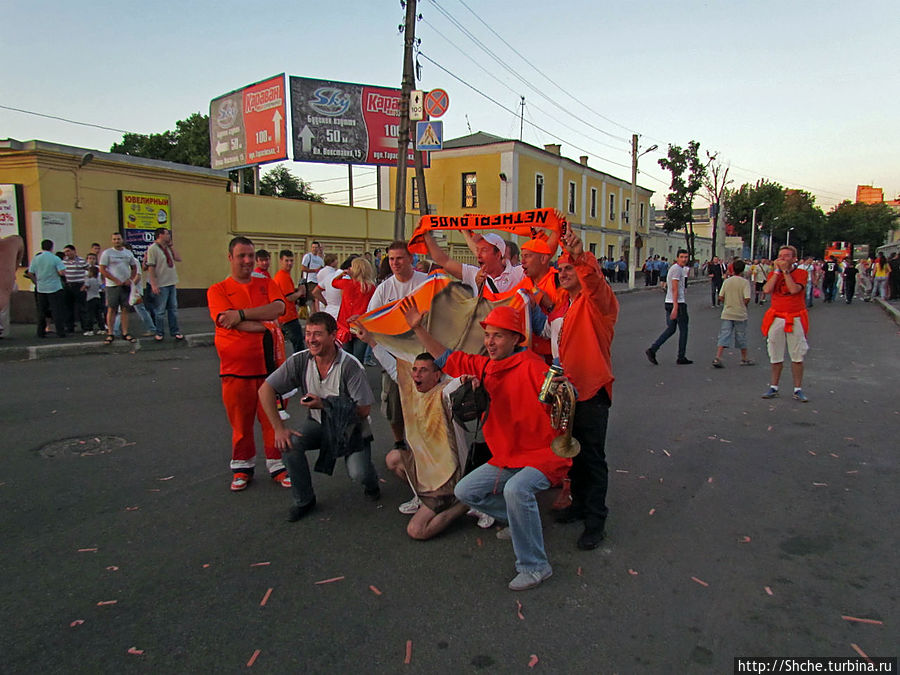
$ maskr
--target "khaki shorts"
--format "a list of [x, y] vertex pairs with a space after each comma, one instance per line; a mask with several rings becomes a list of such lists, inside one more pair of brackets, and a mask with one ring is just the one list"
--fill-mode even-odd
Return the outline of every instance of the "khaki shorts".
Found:
[[784, 332], [785, 320], [777, 316], [770, 327], [767, 338], [767, 347], [770, 363], [782, 363], [784, 359], [784, 352], [786, 346], [791, 362], [803, 362], [808, 346], [800, 317], [795, 317], [793, 321], [793, 329], [791, 333]]
[[[418, 496], [423, 505], [435, 513], [438, 514], [454, 506], [458, 501], [454, 493], [454, 489], [460, 477], [460, 472], [458, 469], [447, 482], [435, 490], [431, 491], [417, 491]], [[401, 450], [400, 453], [402, 465], [413, 485], [418, 485], [415, 462], [413, 452], [409, 450]]]

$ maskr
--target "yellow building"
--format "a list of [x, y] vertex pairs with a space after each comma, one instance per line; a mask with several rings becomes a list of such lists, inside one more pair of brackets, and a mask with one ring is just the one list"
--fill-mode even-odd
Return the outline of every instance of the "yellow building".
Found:
[[[429, 211], [441, 215], [490, 214], [544, 207], [556, 208], [563, 212], [574, 228], [581, 233], [587, 249], [599, 257], [628, 256], [631, 183], [588, 166], [588, 156], [583, 156], [577, 161], [564, 157], [558, 144], [547, 145], [542, 149], [523, 142], [479, 132], [471, 135], [446, 141], [442, 150], [431, 153], [430, 167], [424, 170]], [[637, 244], [639, 251], [648, 231], [650, 190], [639, 186], [636, 191], [638, 206]], [[396, 168], [381, 167], [381, 190], [379, 203], [393, 209], [395, 196]], [[415, 170], [408, 171], [407, 212], [419, 213], [418, 192], [415, 188]], [[460, 234], [452, 233], [447, 244], [453, 256], [465, 260], [469, 252]]]
[[[108, 248], [112, 232], [129, 234], [129, 209], [121, 193], [140, 193], [167, 205], [158, 222], [171, 226], [174, 243], [184, 261], [178, 265], [180, 305], [204, 305], [206, 288], [228, 275], [227, 243], [235, 235], [249, 236], [257, 246], [275, 252], [288, 248], [298, 254], [308, 251], [313, 240], [321, 241], [325, 252], [334, 252], [340, 257], [386, 247], [393, 238], [394, 216], [391, 212], [231, 192], [227, 172], [38, 141], [21, 142], [10, 139], [0, 141], [0, 189], [17, 197], [16, 223], [3, 225], [5, 234], [17, 230], [25, 239], [28, 259], [40, 250], [41, 239], [53, 239], [57, 252], [71, 242], [83, 257], [94, 241]], [[33, 311], [34, 303], [29, 293], [15, 293], [12, 317], [19, 321]], [[32, 283], [19, 273], [19, 289], [33, 290]], [[407, 231], [410, 235], [416, 218], [407, 217]]]

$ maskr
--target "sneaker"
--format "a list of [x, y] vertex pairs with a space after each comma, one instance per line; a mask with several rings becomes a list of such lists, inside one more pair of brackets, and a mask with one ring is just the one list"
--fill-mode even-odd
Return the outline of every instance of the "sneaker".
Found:
[[302, 506], [295, 505], [290, 508], [287, 520], [289, 522], [297, 522], [311, 512], [316, 507], [316, 499], [314, 496], [310, 502]]
[[712, 366], [715, 368], [724, 368], [724, 365], [720, 359], [717, 358], [712, 361]]
[[693, 364], [693, 361], [688, 359], [684, 357], [680, 357], [676, 360], [676, 364], [681, 365], [686, 365]]
[[412, 515], [416, 513], [419, 509], [421, 505], [421, 501], [416, 494], [412, 499], [402, 504], [398, 507], [398, 511], [402, 514], [407, 515]]
[[495, 518], [487, 514], [481, 512], [475, 511], [474, 514], [478, 516], [477, 524], [479, 528], [484, 529], [488, 529], [492, 527], [495, 522]]
[[774, 387], [770, 386], [766, 392], [760, 398], [767, 399], [771, 399], [775, 398], [779, 396], [779, 390]]
[[604, 533], [603, 529], [593, 529], [585, 528], [585, 529], [578, 539], [576, 543], [577, 548], [581, 550], [592, 550], [598, 547], [604, 538]]
[[793, 399], [804, 403], [808, 402], [808, 398], [801, 389], [798, 389], [793, 392]]
[[496, 537], [497, 539], [506, 541], [511, 540], [511, 532], [509, 526], [507, 526], [500, 529], [496, 532]]
[[365, 488], [364, 495], [368, 500], [372, 501], [376, 501], [380, 500], [381, 496], [381, 491], [380, 486], [376, 485], [373, 489]]
[[644, 352], [650, 362], [654, 365], [658, 365], [658, 362], [656, 358], [656, 354], [654, 350], [649, 348]]
[[515, 578], [510, 582], [508, 586], [510, 590], [517, 591], [527, 590], [537, 586], [552, 575], [552, 569], [548, 566], [545, 570], [537, 572], [519, 572]]
[[94, 335], [94, 331], [86, 331], [82, 334], [85, 336], [92, 336]]
[[281, 408], [278, 412], [279, 416], [282, 421], [285, 421], [291, 418], [291, 415], [286, 410], [282, 409]]
[[233, 474], [232, 482], [230, 487], [231, 491], [241, 491], [247, 488], [252, 479], [252, 474], [239, 472]]
[[745, 359], [747, 360], [742, 360], [740, 364], [742, 366], [752, 366], [757, 365], [754, 363], [756, 362], [751, 359]]
[[284, 470], [272, 476], [274, 482], [282, 487], [287, 488], [292, 488], [292, 483], [289, 474], [286, 470]]

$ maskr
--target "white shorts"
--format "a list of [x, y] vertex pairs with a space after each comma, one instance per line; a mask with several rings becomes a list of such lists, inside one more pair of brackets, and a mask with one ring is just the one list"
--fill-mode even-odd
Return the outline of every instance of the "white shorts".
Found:
[[793, 321], [793, 331], [789, 333], [784, 332], [785, 320], [777, 316], [770, 327], [767, 338], [767, 347], [770, 363], [783, 363], [785, 347], [786, 345], [791, 362], [803, 362], [804, 356], [808, 350], [808, 345], [800, 318], [796, 316]]

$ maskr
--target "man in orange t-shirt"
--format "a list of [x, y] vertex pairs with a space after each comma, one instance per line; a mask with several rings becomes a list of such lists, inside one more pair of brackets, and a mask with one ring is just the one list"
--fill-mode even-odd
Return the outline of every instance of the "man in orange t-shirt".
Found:
[[305, 297], [305, 292], [299, 290], [294, 283], [291, 274], [294, 263], [294, 253], [288, 249], [282, 249], [279, 254], [279, 269], [275, 276], [274, 280], [286, 300], [286, 308], [284, 313], [278, 320], [285, 338], [289, 340], [293, 347], [293, 354], [305, 349], [305, 344], [302, 327], [300, 325], [296, 305], [298, 299]]
[[267, 468], [275, 481], [284, 487], [292, 487], [275, 442], [274, 429], [259, 404], [257, 391], [266, 377], [274, 368], [274, 342], [269, 327], [263, 322], [273, 322], [284, 313], [286, 303], [277, 285], [269, 278], [253, 275], [254, 245], [247, 237], [234, 237], [229, 244], [230, 276], [209, 288], [207, 295], [209, 311], [215, 325], [215, 344], [219, 356], [223, 401], [232, 430], [232, 491], [243, 491], [252, 479], [255, 467], [254, 414], [259, 420], [262, 428]]

